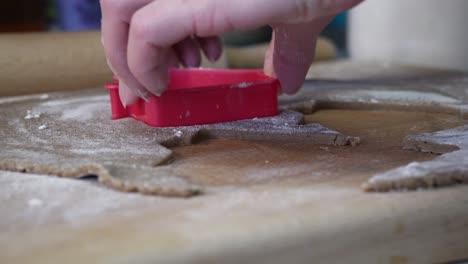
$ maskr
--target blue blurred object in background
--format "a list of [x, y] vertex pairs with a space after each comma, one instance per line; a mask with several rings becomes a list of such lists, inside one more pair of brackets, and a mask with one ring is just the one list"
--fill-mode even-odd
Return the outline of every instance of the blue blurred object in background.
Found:
[[334, 42], [337, 47], [338, 51], [338, 56], [343, 57], [347, 56], [347, 40], [346, 35], [347, 25], [347, 12], [338, 15], [325, 29], [322, 33], [322, 35], [330, 39]]
[[101, 23], [101, 14], [99, 0], [55, 0], [56, 6], [57, 23], [58, 29], [65, 31], [78, 31], [95, 30], [100, 29]]

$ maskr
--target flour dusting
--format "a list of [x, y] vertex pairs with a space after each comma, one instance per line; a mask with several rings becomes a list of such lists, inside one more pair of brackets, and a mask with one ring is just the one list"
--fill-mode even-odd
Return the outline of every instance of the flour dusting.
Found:
[[250, 87], [254, 84], [252, 83], [247, 82], [243, 82], [232, 86], [231, 88], [240, 88], [242, 89]]
[[37, 100], [45, 100], [49, 98], [49, 96], [45, 94], [46, 95], [32, 95], [18, 96], [6, 97], [0, 98], [0, 104], [15, 103], [24, 101]]
[[35, 198], [33, 198], [28, 201], [28, 206], [31, 207], [39, 207], [43, 205], [43, 201], [39, 199]]
[[375, 104], [383, 102], [415, 103], [426, 103], [433, 104], [431, 103], [442, 104], [459, 104], [460, 100], [453, 98], [440, 94], [429, 92], [408, 91], [402, 90], [398, 91], [394, 90], [390, 91], [380, 91], [358, 90], [353, 91], [341, 91], [331, 97], [336, 100], [347, 101], [356, 101], [366, 103], [370, 103]]
[[42, 106], [47, 107], [65, 106], [70, 107], [70, 105], [77, 104], [89, 103], [98, 102], [109, 101], [109, 96], [104, 94], [105, 95], [86, 96], [86, 100], [83, 99], [83, 97], [70, 97], [58, 99], [47, 101], [41, 104]]
[[106, 111], [107, 107], [100, 102], [90, 102], [92, 103], [87, 103], [79, 105], [75, 107], [64, 107], [63, 112], [60, 118], [61, 120], [65, 120], [86, 121], [92, 119], [98, 113], [101, 111]]
[[181, 136], [182, 138], [183, 132], [181, 130], [177, 130], [176, 132], [175, 130], [175, 136], [180, 138]]
[[[8, 182], [9, 187], [0, 193], [0, 200], [8, 207], [9, 211], [14, 213], [6, 215], [2, 215], [2, 221], [0, 221], [0, 229], [4, 232], [19, 230], [25, 224], [31, 227], [37, 226], [39, 229], [43, 224], [64, 223], [72, 227], [92, 223], [100, 218], [107, 217], [109, 213], [118, 213], [125, 210], [127, 215], [138, 213], [138, 206], [147, 206], [152, 204], [157, 205], [162, 201], [162, 198], [145, 196], [134, 194], [121, 193], [95, 184], [83, 181], [53, 177], [44, 177], [36, 175], [1, 171], [0, 176], [0, 182]], [[26, 200], [26, 204], [24, 197], [32, 197]], [[22, 201], [18, 204], [16, 201]]]
[[27, 110], [27, 112], [24, 118], [25, 120], [36, 119], [40, 118], [41, 117], [41, 113], [39, 112], [34, 112], [30, 110]]
[[[375, 175], [362, 186], [367, 191], [380, 191], [430, 188], [464, 183], [468, 182], [468, 126], [464, 126], [457, 128], [441, 131], [416, 135], [407, 137], [405, 141], [405, 147], [409, 149], [437, 152], [437, 146], [447, 150], [447, 146], [457, 147], [459, 150], [447, 153], [432, 160], [423, 162], [413, 162], [386, 172]], [[442, 151], [438, 153], [446, 153]]]

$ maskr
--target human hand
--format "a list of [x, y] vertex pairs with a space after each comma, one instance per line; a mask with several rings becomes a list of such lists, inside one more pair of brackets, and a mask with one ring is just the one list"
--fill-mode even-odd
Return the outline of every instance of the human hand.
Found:
[[265, 72], [279, 79], [284, 93], [293, 94], [301, 87], [313, 58], [317, 39], [320, 33], [335, 15], [356, 5], [363, 0], [155, 0], [101, 0], [102, 16], [102, 39], [109, 65], [120, 81], [119, 94], [124, 105], [132, 104], [139, 96], [147, 100], [149, 94], [161, 95], [168, 86], [168, 70], [181, 64], [188, 67], [199, 67], [201, 59], [200, 48], [210, 60], [217, 60], [223, 51], [218, 36], [226, 31], [251, 29], [266, 25], [273, 26], [274, 35], [265, 59]]

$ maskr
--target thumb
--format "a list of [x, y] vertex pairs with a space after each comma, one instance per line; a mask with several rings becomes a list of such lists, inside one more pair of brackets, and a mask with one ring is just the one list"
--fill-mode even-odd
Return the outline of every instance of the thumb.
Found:
[[270, 75], [276, 76], [280, 81], [282, 88], [282, 92], [289, 94], [294, 94], [301, 88], [314, 57], [316, 44], [320, 33], [327, 24], [331, 21], [332, 17], [328, 17], [315, 20], [311, 22], [296, 24], [283, 24], [274, 27], [274, 35], [265, 59], [265, 72]]

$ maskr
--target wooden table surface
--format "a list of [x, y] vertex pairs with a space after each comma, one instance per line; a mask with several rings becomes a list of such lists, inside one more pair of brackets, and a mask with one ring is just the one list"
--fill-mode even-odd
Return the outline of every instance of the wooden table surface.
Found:
[[415, 161], [430, 160], [434, 155], [402, 150], [401, 141], [407, 135], [441, 130], [467, 124], [465, 120], [446, 114], [389, 111], [345, 110], [322, 110], [307, 116], [307, 122], [318, 122], [330, 128], [362, 138], [362, 145], [355, 147], [332, 147], [283, 143], [214, 140], [204, 141], [192, 146], [175, 148], [175, 165], [195, 182], [207, 186], [207, 194], [189, 199], [165, 198], [123, 193], [108, 189], [90, 180], [73, 180], [0, 171], [0, 263], [6, 263], [196, 263], [308, 263], [315, 262], [326, 263], [347, 262], [370, 263], [429, 263], [468, 259], [468, 186], [463, 186], [411, 192], [363, 193], [359, 186], [372, 175]]

